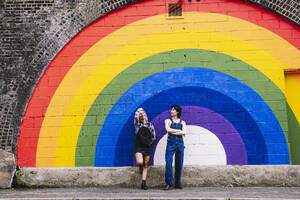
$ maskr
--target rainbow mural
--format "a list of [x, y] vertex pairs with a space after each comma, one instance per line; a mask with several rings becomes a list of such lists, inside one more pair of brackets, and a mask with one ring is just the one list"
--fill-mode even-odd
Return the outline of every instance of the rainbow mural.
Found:
[[[153, 152], [151, 164], [162, 164], [164, 133], [163, 121], [169, 117], [170, 104], [180, 104], [183, 108], [182, 119], [187, 122], [189, 133], [186, 138], [186, 150], [185, 163], [190, 164], [220, 164], [235, 165], [274, 164], [300, 164], [299, 134], [300, 108], [299, 100], [300, 78], [296, 75], [285, 76], [283, 70], [299, 68], [300, 58], [300, 28], [284, 19], [265, 10], [244, 2], [229, 0], [220, 0], [183, 3], [183, 16], [174, 19], [167, 16], [167, 2], [163, 0], [147, 0], [124, 8], [109, 14], [91, 24], [83, 30], [64, 47], [47, 68], [36, 87], [27, 106], [20, 129], [17, 156], [17, 164], [22, 167], [68, 167], [91, 166], [101, 167], [130, 166], [134, 165], [133, 145], [135, 140], [133, 121], [133, 115], [137, 108], [144, 107], [156, 129], [157, 139]], [[196, 163], [191, 162], [192, 158]]]

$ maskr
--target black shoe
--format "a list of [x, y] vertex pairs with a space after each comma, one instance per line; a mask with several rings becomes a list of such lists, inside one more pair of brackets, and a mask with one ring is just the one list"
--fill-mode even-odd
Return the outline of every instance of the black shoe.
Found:
[[169, 185], [165, 185], [164, 191], [165, 190], [169, 190], [171, 186]]
[[146, 181], [142, 180], [141, 189], [146, 190], [148, 190], [148, 188], [146, 184]]
[[182, 185], [175, 185], [175, 188], [178, 189], [183, 189]]
[[143, 170], [143, 166], [139, 165], [139, 173], [142, 174]]

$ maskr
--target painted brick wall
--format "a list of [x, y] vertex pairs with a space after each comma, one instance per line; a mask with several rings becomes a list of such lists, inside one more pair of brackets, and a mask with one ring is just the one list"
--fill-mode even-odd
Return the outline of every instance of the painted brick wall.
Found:
[[[3, 134], [2, 147], [9, 150], [12, 144], [16, 144], [18, 126], [21, 125], [18, 150], [18, 161], [21, 166], [51, 167], [68, 166], [121, 166], [133, 164], [133, 136], [132, 116], [137, 106], [144, 106], [157, 128], [157, 132], [163, 140], [162, 122], [171, 103], [187, 106], [183, 118], [190, 125], [201, 127], [204, 131], [197, 144], [191, 137], [186, 143], [201, 149], [206, 145], [219, 144], [220, 150], [212, 155], [215, 159], [221, 156], [226, 164], [290, 164], [291, 153], [289, 140], [293, 140], [293, 131], [289, 131], [286, 104], [284, 69], [296, 68], [299, 61], [299, 28], [286, 20], [248, 3], [233, 1], [207, 1], [183, 3], [183, 16], [176, 19], [165, 17], [166, 1], [146, 1], [129, 6], [98, 19], [101, 15], [133, 2], [115, 2], [110, 5], [100, 2], [91, 13], [96, 12], [95, 16], [82, 14], [81, 10], [87, 11], [84, 2], [46, 2], [42, 5], [34, 4], [22, 4], [29, 7], [27, 15], [35, 16], [33, 10], [42, 13], [51, 29], [45, 32], [31, 31], [32, 35], [23, 34], [24, 46], [28, 45], [28, 56], [18, 55], [24, 60], [16, 62], [13, 55], [6, 63], [13, 62], [25, 63], [24, 74], [18, 76], [18, 68], [12, 67], [13, 78], [4, 78], [5, 81], [16, 81], [3, 84], [3, 104], [11, 107], [3, 106], [3, 129], [9, 136]], [[39, 39], [52, 32], [57, 28], [56, 36], [39, 43]], [[33, 91], [21, 124], [21, 113], [27, 103], [26, 96], [30, 96]], [[201, 143], [209, 132], [216, 136], [205, 144]], [[79, 13], [75, 19], [62, 21], [72, 15], [73, 10]], [[171, 92], [178, 93], [178, 99], [167, 99]], [[35, 38], [35, 42], [27, 43], [24, 37]], [[84, 26], [96, 19], [96, 21], [76, 35]], [[71, 10], [66, 14], [53, 14], [58, 11]], [[158, 148], [153, 154], [162, 155], [162, 149]], [[17, 5], [6, 1], [6, 8]], [[194, 157], [191, 151], [187, 151], [187, 157]], [[65, 29], [60, 23], [67, 24], [70, 29]], [[198, 154], [200, 160], [208, 156]], [[19, 86], [20, 79], [27, 83]], [[215, 115], [223, 116], [220, 122]], [[295, 109], [291, 103], [287, 109]], [[178, 88], [172, 85], [178, 81]], [[36, 83], [41, 73], [40, 82]], [[162, 146], [157, 140], [157, 147]], [[21, 90], [23, 95], [17, 95]], [[206, 115], [203, 109], [208, 109]], [[296, 22], [297, 18], [290, 18]], [[234, 154], [239, 151], [244, 153]], [[71, 41], [65, 45], [73, 37]]]

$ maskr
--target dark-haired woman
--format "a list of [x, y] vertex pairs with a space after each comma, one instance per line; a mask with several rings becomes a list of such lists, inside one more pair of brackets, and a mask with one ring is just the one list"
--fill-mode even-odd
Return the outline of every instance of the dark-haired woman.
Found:
[[168, 134], [167, 144], [165, 157], [166, 161], [165, 176], [165, 186], [164, 190], [169, 190], [169, 189], [173, 184], [173, 169], [172, 165], [173, 161], [173, 156], [175, 152], [175, 188], [180, 189], [182, 189], [181, 180], [182, 170], [183, 166], [184, 152], [184, 144], [183, 139], [182, 137], [186, 135], [186, 123], [182, 120], [180, 119], [182, 110], [180, 106], [176, 105], [175, 105], [171, 107], [171, 119], [166, 119], [165, 122], [165, 127]]
[[139, 108], [135, 113], [134, 123], [135, 127], [136, 138], [135, 143], [135, 156], [137, 165], [139, 165], [140, 171], [142, 175], [142, 180], [141, 189], [147, 190], [148, 188], [146, 184], [146, 180], [147, 176], [149, 160], [150, 160], [150, 156], [152, 151], [152, 147], [156, 138], [155, 130], [153, 125], [150, 121], [149, 123], [148, 120], [146, 112], [141, 108]]

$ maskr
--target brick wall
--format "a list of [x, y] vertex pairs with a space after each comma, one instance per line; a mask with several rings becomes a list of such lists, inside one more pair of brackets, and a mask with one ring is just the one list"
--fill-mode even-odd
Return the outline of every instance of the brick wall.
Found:
[[14, 153], [16, 148], [18, 133], [22, 117], [26, 106], [34, 88], [46, 67], [60, 50], [82, 29], [96, 19], [114, 10], [135, 2], [130, 0], [88, 1], [90, 2], [75, 0], [5, 0], [0, 2], [0, 15], [1, 19], [0, 26], [0, 74], [1, 78], [0, 91], [0, 148]]
[[[0, 92], [0, 144], [1, 148], [10, 151], [16, 152], [17, 139], [23, 114], [30, 97], [37, 83], [48, 65], [65, 45], [85, 27], [94, 21], [112, 11], [136, 2], [127, 0], [95, 1], [91, 1], [87, 2], [78, 0], [68, 1], [50, 0], [36, 1], [23, 0], [25, 1], [9, 0], [5, 0], [0, 5], [1, 9], [0, 16], [2, 18], [0, 30], [1, 51], [0, 52], [1, 77]], [[295, 23], [299, 25], [299, 4], [295, 1], [255, 1], [249, 1], [283, 16]], [[143, 9], [139, 13], [142, 15]]]

